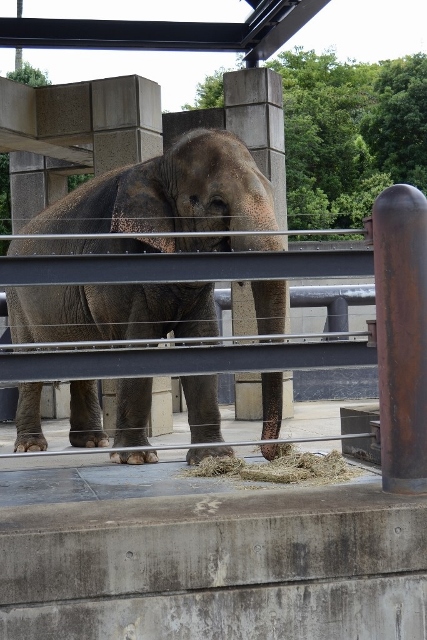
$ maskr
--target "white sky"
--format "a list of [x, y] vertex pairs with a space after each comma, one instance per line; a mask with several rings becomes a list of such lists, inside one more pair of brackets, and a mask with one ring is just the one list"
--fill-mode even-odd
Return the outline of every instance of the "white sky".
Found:
[[[331, 0], [329, 4], [289, 41], [282, 49], [291, 49], [297, 45], [320, 53], [333, 46], [340, 60], [344, 61], [349, 58], [362, 62], [372, 62], [427, 51], [427, 0]], [[162, 108], [169, 111], [179, 111], [184, 103], [193, 103], [197, 84], [220, 67], [234, 68], [236, 54], [214, 53], [53, 50], [24, 49], [24, 60], [48, 73], [50, 80], [56, 84], [133, 74], [137, 74], [159, 83], [162, 88]], [[193, 21], [242, 22], [250, 12], [250, 6], [243, 0], [122, 0], [116, 3], [103, 0], [74, 0], [67, 2], [56, 0], [24, 0], [24, 17], [53, 18]], [[14, 49], [2, 48], [0, 52], [0, 76], [14, 68]], [[3, 18], [16, 16], [16, 0], [0, 0], [0, 14]]]

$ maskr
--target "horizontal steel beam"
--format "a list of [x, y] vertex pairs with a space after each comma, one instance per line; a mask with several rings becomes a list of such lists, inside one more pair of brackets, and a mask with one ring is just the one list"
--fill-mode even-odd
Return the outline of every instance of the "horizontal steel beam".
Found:
[[204, 51], [244, 51], [241, 42], [249, 31], [249, 25], [242, 23], [222, 23], [104, 20], [17, 18], [0, 18], [0, 47], [49, 48], [171, 50]]
[[29, 352], [25, 353], [17, 352], [0, 351], [0, 374], [1, 382], [8, 383], [67, 380], [144, 377], [169, 375], [173, 376], [206, 374], [226, 372], [251, 372], [336, 367], [371, 366], [377, 364], [376, 349], [366, 347], [367, 342], [330, 342], [326, 343], [280, 344], [275, 343], [250, 345], [200, 347], [187, 347], [167, 349], [121, 350], [116, 349], [87, 351]]
[[370, 276], [374, 275], [372, 251], [352, 251], [276, 252], [149, 254], [43, 256], [13, 256], [0, 258], [0, 286], [79, 284], [113, 284], [155, 282], [213, 282], [238, 280], [270, 280], [333, 277]]

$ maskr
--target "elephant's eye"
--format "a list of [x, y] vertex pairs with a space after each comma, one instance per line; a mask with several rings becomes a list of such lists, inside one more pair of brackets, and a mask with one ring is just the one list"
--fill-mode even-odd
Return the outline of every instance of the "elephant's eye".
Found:
[[210, 203], [210, 207], [215, 210], [222, 214], [225, 214], [227, 210], [227, 206], [225, 202], [219, 197], [213, 197]]

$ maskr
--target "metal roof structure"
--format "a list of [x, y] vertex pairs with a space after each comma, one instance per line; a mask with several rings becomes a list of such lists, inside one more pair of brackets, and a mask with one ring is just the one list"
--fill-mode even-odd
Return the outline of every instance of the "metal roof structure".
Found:
[[252, 10], [244, 23], [216, 22], [189, 22], [65, 19], [15, 18], [0, 18], [0, 47], [104, 49], [114, 49], [172, 51], [217, 51], [242, 53], [247, 67], [257, 66], [259, 61], [268, 59], [331, 0], [245, 0]]

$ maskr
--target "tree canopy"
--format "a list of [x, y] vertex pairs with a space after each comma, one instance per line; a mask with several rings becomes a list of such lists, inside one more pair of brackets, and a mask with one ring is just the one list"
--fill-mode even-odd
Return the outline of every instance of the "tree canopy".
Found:
[[[364, 216], [369, 215], [375, 198], [383, 189], [397, 181], [410, 183], [427, 192], [427, 62], [425, 54], [419, 54], [402, 59], [372, 64], [361, 63], [351, 60], [340, 62], [333, 50], [318, 55], [314, 52], [298, 48], [278, 54], [277, 58], [265, 65], [282, 75], [285, 124], [288, 219], [289, 229], [341, 228], [345, 227], [360, 228]], [[222, 77], [225, 69], [221, 69], [198, 85], [194, 107], [183, 108], [209, 108], [223, 105]]]
[[379, 170], [389, 172], [395, 183], [409, 183], [427, 193], [427, 55], [421, 53], [384, 63], [374, 85], [377, 100], [372, 109], [366, 113], [362, 122], [361, 131], [375, 159], [375, 164]]

